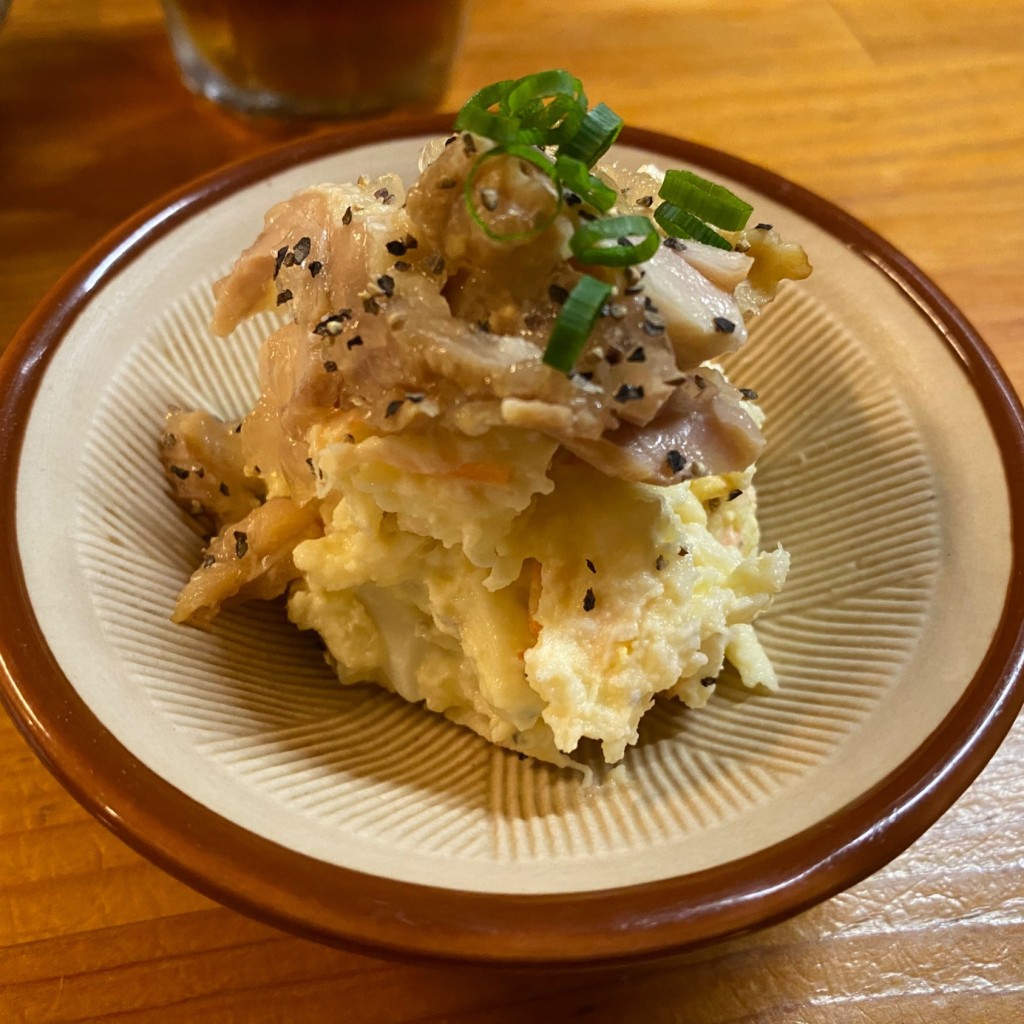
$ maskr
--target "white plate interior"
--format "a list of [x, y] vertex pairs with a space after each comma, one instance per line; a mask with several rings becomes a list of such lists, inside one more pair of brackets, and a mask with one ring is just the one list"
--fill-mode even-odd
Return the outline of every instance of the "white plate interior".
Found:
[[[209, 408], [230, 419], [245, 412], [256, 389], [255, 352], [270, 320], [261, 318], [222, 342], [207, 331], [211, 283], [253, 238], [269, 205], [311, 183], [397, 170], [410, 181], [422, 139], [363, 147], [296, 167], [237, 192], [175, 228], [99, 288], [54, 355], [28, 423], [17, 493], [17, 531], [30, 600], [57, 660], [89, 708], [132, 754], [187, 795], [254, 833], [329, 863], [402, 880], [469, 890], [510, 893], [582, 891], [671, 877], [741, 857], [795, 834], [855, 798], [896, 767], [941, 722], [975, 672], [999, 618], [1008, 576], [1009, 519], [1006, 486], [994, 437], [966, 377], [930, 322], [878, 270], [819, 227], [737, 182], [734, 189], [755, 202], [755, 216], [803, 243], [817, 269], [809, 281], [787, 290], [728, 368], [735, 382], [761, 392], [770, 443], [757, 479], [765, 544], [785, 543], [794, 558], [788, 587], [759, 627], [783, 686], [776, 696], [722, 685], [704, 712], [661, 704], [644, 719], [641, 743], [607, 783], [587, 788], [576, 775], [520, 759], [433, 715], [371, 688], [337, 686], [311, 638], [292, 629], [278, 605], [224, 613], [209, 633], [172, 625], [167, 619], [177, 591], [196, 563], [202, 540], [168, 495], [156, 448], [168, 406]], [[623, 148], [622, 163], [662, 162], [655, 154]]]

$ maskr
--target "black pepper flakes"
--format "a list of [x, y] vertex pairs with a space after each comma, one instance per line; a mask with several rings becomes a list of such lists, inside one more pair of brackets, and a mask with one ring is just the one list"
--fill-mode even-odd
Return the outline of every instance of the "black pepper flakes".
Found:
[[418, 241], [412, 234], [407, 234], [404, 243], [407, 250], [411, 250], [418, 247]]
[[315, 468], [312, 457], [306, 457], [305, 461], [310, 470], [311, 473], [315, 475]]
[[623, 383], [617, 391], [614, 396], [615, 401], [623, 404], [630, 401], [640, 400], [644, 398], [644, 389], [642, 385], [632, 385]]
[[415, 404], [421, 403], [425, 397], [424, 393], [415, 392], [405, 393], [405, 399]]
[[396, 239], [388, 242], [385, 247], [389, 253], [395, 256], [401, 256], [405, 255], [407, 248], [405, 244], [401, 241]]
[[700, 681], [701, 685], [706, 688], [715, 685], [716, 681], [715, 677], [703, 677]]
[[319, 274], [322, 269], [322, 263], [319, 261], [311, 261], [308, 266], [309, 273], [314, 279]]
[[656, 559], [655, 563], [655, 567], [656, 571], [661, 571], [667, 566], [667, 562], [663, 555], [659, 554]]
[[346, 346], [349, 351], [355, 347], [361, 346], [365, 343], [360, 335], [356, 335], [346, 341]]
[[567, 289], [556, 283], [552, 283], [548, 288], [548, 294], [550, 299], [558, 305], [563, 305], [568, 298], [569, 294]]
[[393, 265], [394, 269], [399, 272], [406, 272], [411, 269], [411, 264], [404, 260], [397, 260]]
[[293, 292], [289, 289], [285, 289], [277, 294], [276, 304], [279, 306], [293, 299]]
[[230, 488], [226, 482], [221, 482], [219, 486], [219, 490], [222, 495], [226, 497], [230, 497]]
[[336, 362], [332, 360], [326, 360], [323, 364], [325, 371], [329, 373], [333, 373], [337, 371], [338, 367]]
[[386, 200], [387, 196], [390, 194], [388, 189], [386, 187], [382, 187], [374, 192], [373, 197], [376, 199]]
[[605, 361], [610, 365], [614, 366], [619, 364], [622, 360], [622, 353], [617, 348], [611, 347], [605, 355]]
[[596, 574], [596, 568], [594, 562], [589, 558], [585, 560], [586, 566], [591, 573]]
[[572, 207], [582, 205], [582, 198], [576, 193], [570, 191], [564, 193], [564, 201], [567, 206]]
[[596, 605], [596, 599], [592, 588], [588, 588], [584, 597], [582, 607], [585, 612], [589, 612], [593, 610]]
[[634, 202], [636, 206], [644, 208], [650, 208], [653, 204], [653, 195], [646, 195], [639, 198]]
[[733, 489], [728, 493], [727, 501], [732, 501], [734, 500], [743, 494], [742, 489]]
[[389, 298], [393, 296], [395, 284], [394, 278], [387, 274], [384, 274], [377, 278], [377, 284], [385, 296]]
[[581, 208], [577, 213], [579, 219], [586, 222], [592, 222], [596, 220], [597, 216]]
[[649, 336], [656, 337], [665, 334], [665, 324], [658, 319], [649, 317], [644, 319], [642, 326], [643, 331]]
[[364, 298], [362, 303], [364, 312], [373, 315], [378, 315], [380, 311], [380, 307], [376, 297], [374, 296], [368, 296], [370, 297]]
[[702, 375], [696, 374], [694, 376], [694, 380], [699, 390], [704, 391], [707, 386], [707, 382]]
[[716, 331], [723, 333], [730, 334], [734, 332], [736, 326], [734, 322], [727, 318], [722, 316], [714, 317], [713, 323]]
[[248, 550], [248, 542], [246, 532], [235, 530], [233, 534], [235, 541], [235, 549], [236, 557], [240, 559], [244, 557]]
[[464, 151], [467, 155], [471, 155], [477, 152], [477, 148], [473, 137], [469, 132], [465, 132], [462, 136]]
[[173, 465], [169, 467], [171, 472], [177, 477], [182, 480], [187, 479], [190, 475], [190, 470], [177, 466]]
[[680, 546], [677, 553], [679, 557], [686, 557], [689, 553], [687, 548]]
[[769, 223], [762, 223], [755, 224], [755, 230], [759, 230], [768, 231], [772, 230], [773, 225]]
[[347, 226], [351, 224], [353, 219], [352, 208], [350, 205], [346, 210], [342, 217], [342, 224]]
[[666, 461], [672, 473], [675, 474], [681, 472], [684, 468], [686, 464], [686, 460], [678, 450], [672, 449], [667, 452]]
[[643, 363], [646, 359], [646, 355], [643, 346], [637, 346], [629, 355], [627, 358], [627, 362], [636, 363]]
[[341, 332], [343, 322], [351, 319], [351, 309], [345, 308], [335, 313], [328, 316], [314, 327], [313, 333], [319, 336], [335, 336]]
[[308, 258], [311, 248], [311, 239], [307, 236], [302, 236], [293, 248], [294, 259], [296, 263], [301, 264]]
[[626, 294], [636, 294], [642, 290], [642, 282], [645, 272], [632, 266], [628, 266], [625, 271], [625, 275], [626, 285], [624, 290]]
[[395, 399], [388, 403], [385, 413], [385, 418], [390, 418], [395, 415], [404, 403], [404, 399]]
[[194, 471], [196, 475], [199, 479], [203, 479], [205, 476], [205, 468], [201, 466]]
[[758, 393], [756, 390], [748, 388], [740, 388], [739, 392], [742, 397], [747, 400], [756, 400], [758, 397]]
[[276, 280], [288, 251], [288, 246], [283, 246], [277, 250], [276, 254], [274, 271], [273, 276]]
[[673, 236], [669, 236], [664, 239], [662, 246], [674, 251], [683, 251], [688, 247], [681, 241]]
[[202, 560], [202, 568], [207, 569], [213, 566], [216, 562], [216, 558], [211, 554], [206, 554]]

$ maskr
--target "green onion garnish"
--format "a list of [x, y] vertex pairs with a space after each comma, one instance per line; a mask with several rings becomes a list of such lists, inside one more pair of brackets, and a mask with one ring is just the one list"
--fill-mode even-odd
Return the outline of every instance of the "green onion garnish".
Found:
[[607, 151], [618, 136], [623, 126], [623, 119], [603, 103], [600, 103], [585, 116], [577, 131], [559, 148], [559, 154], [576, 159], [591, 168]]
[[606, 212], [614, 206], [618, 195], [615, 189], [609, 186], [597, 176], [589, 173], [587, 165], [578, 160], [563, 154], [560, 149], [555, 162], [555, 171], [557, 179], [565, 186], [602, 213]]
[[745, 227], [753, 208], [726, 188], [685, 170], [668, 170], [659, 192], [659, 197], [709, 223], [725, 230], [740, 230]]
[[526, 75], [515, 81], [502, 102], [502, 107], [507, 113], [514, 114], [537, 109], [534, 104], [558, 96], [569, 96], [578, 108], [586, 109], [586, 97], [580, 80], [566, 71], [558, 69]]
[[[563, 189], [572, 193], [604, 215], [614, 208], [619, 194], [590, 170], [615, 142], [623, 125], [622, 118], [603, 103], [589, 111], [581, 80], [559, 68], [489, 85], [470, 98], [456, 117], [455, 130], [475, 133], [497, 144], [477, 157], [464, 185], [464, 199], [473, 220], [490, 239], [509, 243], [536, 237], [554, 222], [564, 203]], [[580, 223], [568, 243], [574, 258], [583, 265], [629, 267], [652, 258], [661, 241], [655, 223], [671, 237], [691, 239], [729, 251], [733, 245], [718, 232], [744, 229], [753, 208], [725, 188], [689, 171], [669, 170], [657, 194], [663, 201], [649, 216], [635, 215], [595, 218], [581, 210]], [[488, 211], [495, 210], [497, 190], [477, 187], [485, 160], [507, 155], [530, 163], [554, 182], [553, 209], [527, 228], [504, 233], [495, 230], [485, 219], [477, 203], [479, 197]], [[585, 274], [566, 299], [542, 357], [546, 364], [570, 373], [613, 287]]]
[[[505, 100], [517, 83], [513, 80], [505, 80], [485, 87], [472, 96], [464, 105], [457, 116], [454, 125], [455, 131], [469, 131], [495, 141], [501, 144], [513, 143], [519, 140], [521, 129], [519, 119], [510, 114], [504, 107]], [[491, 112], [490, 108], [496, 105], [502, 108], [497, 112]]]
[[[646, 216], [630, 215], [595, 220], [580, 226], [570, 240], [570, 248], [574, 256], [583, 264], [623, 267], [646, 261], [656, 252], [659, 244], [659, 237], [654, 226]], [[607, 246], [600, 243], [615, 238], [616, 244]], [[631, 240], [636, 236], [641, 237], [637, 243]]]
[[[530, 145], [497, 145], [480, 155], [471, 168], [464, 186], [464, 200], [472, 218], [489, 238], [499, 241], [519, 241], [533, 237], [541, 233], [554, 221], [562, 207], [563, 197], [556, 178], [554, 164], [541, 152]], [[555, 182], [556, 192], [552, 212], [525, 230], [506, 233], [497, 232], [486, 223], [478, 209], [475, 196], [476, 184], [483, 164], [493, 158], [506, 155], [524, 160], [536, 167]]]
[[654, 211], [654, 219], [667, 234], [675, 237], [692, 239], [721, 249], [732, 250], [732, 244], [698, 218], [667, 201], [660, 204]]
[[518, 141], [536, 145], [556, 145], [576, 133], [587, 111], [587, 100], [580, 80], [563, 70], [558, 69], [525, 76], [514, 83], [501, 102], [503, 112], [518, 121], [521, 127]]
[[611, 286], [585, 274], [568, 295], [556, 320], [543, 356], [543, 363], [569, 374], [583, 349], [603, 306], [611, 294]]

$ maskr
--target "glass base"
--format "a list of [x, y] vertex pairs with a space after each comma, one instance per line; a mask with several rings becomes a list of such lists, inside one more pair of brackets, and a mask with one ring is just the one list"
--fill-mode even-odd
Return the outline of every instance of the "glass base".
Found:
[[192, 92], [246, 114], [283, 118], [338, 119], [363, 117], [385, 113], [395, 109], [424, 110], [434, 108], [445, 93], [450, 69], [451, 54], [429, 56], [419, 68], [407, 68], [397, 73], [392, 69], [389, 80], [380, 82], [372, 91], [319, 96], [297, 95], [245, 85], [232, 80], [210, 62], [196, 46], [174, 3], [165, 1], [164, 6], [170, 43], [185, 84]]

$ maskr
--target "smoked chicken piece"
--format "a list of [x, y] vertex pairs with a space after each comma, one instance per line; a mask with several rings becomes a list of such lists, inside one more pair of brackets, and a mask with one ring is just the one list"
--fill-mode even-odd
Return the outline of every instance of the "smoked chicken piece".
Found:
[[237, 522], [224, 527], [205, 550], [202, 562], [180, 593], [172, 615], [174, 622], [204, 623], [213, 618], [227, 600], [269, 600], [282, 594], [290, 582], [299, 576], [292, 559], [293, 549], [302, 541], [322, 535], [322, 526], [315, 502], [301, 507], [289, 498], [272, 498]]

